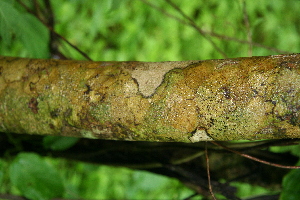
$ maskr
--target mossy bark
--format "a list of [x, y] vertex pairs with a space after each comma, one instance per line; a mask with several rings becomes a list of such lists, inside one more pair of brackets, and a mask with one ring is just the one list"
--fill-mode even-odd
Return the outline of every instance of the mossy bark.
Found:
[[7, 57], [0, 57], [0, 132], [8, 132], [28, 134], [73, 136], [78, 137], [141, 141], [169, 141], [192, 142], [215, 140], [220, 140], [300, 138], [300, 54], [218, 60], [148, 63], [150, 62], [100, 62], [30, 59]]

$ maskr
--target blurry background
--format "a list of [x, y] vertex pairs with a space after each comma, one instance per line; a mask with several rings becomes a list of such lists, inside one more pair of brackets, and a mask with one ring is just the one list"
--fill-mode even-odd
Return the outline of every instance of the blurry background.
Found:
[[[74, 0], [62, 0], [58, 1], [50, 0], [0, 0], [0, 55], [36, 58], [54, 58], [84, 60], [88, 59], [68, 44], [65, 39], [79, 49], [95, 61], [168, 61], [218, 59], [236, 57], [259, 56], [300, 52], [300, 20], [299, 16], [300, 6], [300, 1], [296, 0], [262, 0], [258, 1], [246, 0], [200, 0], [196, 1], [166, 0], [106, 0], [96, 1]], [[185, 199], [195, 192], [173, 179], [141, 171], [88, 164], [61, 159], [43, 158], [31, 153], [19, 154], [17, 158], [11, 156], [12, 148], [4, 152], [0, 161], [0, 193], [7, 193], [19, 195], [25, 195], [21, 188], [28, 182], [21, 179], [25, 179], [24, 174], [35, 173], [37, 165], [42, 174], [51, 174], [50, 178], [56, 177], [57, 183], [51, 183], [51, 192], [44, 188], [40, 189], [41, 177], [26, 176], [35, 186], [30, 192], [34, 193], [44, 190], [39, 199], [49, 199], [54, 194], [74, 199]], [[238, 194], [242, 197], [258, 194], [270, 193], [269, 189], [249, 184], [233, 183], [238, 189]], [[63, 141], [51, 138], [44, 140], [44, 147], [56, 150], [67, 148], [76, 142], [72, 139]], [[271, 148], [273, 152], [287, 151], [299, 155], [298, 146], [285, 148]], [[203, 199], [200, 195], [191, 199]], [[12, 138], [13, 143], [18, 143]]]
[[[215, 0], [185, 1], [175, 0], [171, 1], [181, 10], [176, 10], [168, 0], [151, 1], [143, 0], [109, 0], [95, 1], [73, 0], [51, 1], [53, 15], [45, 12], [46, 6], [41, 0], [29, 1], [12, 1], [4, 0], [13, 5], [16, 10], [6, 9], [2, 6], [1, 31], [1, 55], [32, 57], [46, 57], [49, 50], [47, 43], [49, 39], [48, 29], [27, 12], [16, 2], [22, 2], [45, 22], [49, 24], [49, 18], [53, 20], [54, 30], [95, 60], [110, 60], [125, 61], [129, 60], [148, 61], [164, 61], [214, 59], [229, 57], [260, 56], [284, 53], [294, 53], [299, 52], [300, 44], [299, 34], [300, 28], [300, 19], [298, 14], [300, 7], [299, 1], [295, 0], [285, 1], [281, 0], [265, 1], [227, 0], [221, 1]], [[61, 52], [72, 59], [84, 59], [71, 47], [59, 39], [56, 44]], [[11, 33], [15, 33], [12, 41], [8, 39]], [[181, 12], [185, 14], [187, 18]]]

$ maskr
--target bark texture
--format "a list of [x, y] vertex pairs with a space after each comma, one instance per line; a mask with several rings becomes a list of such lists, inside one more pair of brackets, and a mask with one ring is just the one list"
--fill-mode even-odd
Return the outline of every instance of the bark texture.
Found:
[[165, 141], [192, 142], [218, 140], [300, 138], [300, 54], [259, 57], [198, 61], [164, 62], [151, 63], [147, 62], [102, 62], [30, 59], [7, 57], [0, 57], [0, 132], [8, 132], [29, 134], [70, 136], [92, 138], [141, 141]]

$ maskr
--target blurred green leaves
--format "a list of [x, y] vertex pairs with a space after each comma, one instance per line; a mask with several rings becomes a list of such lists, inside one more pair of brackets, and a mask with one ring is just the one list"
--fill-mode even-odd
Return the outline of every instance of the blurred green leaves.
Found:
[[[77, 164], [77, 169], [69, 172], [70, 173], [74, 173], [72, 181], [72, 189], [71, 194], [76, 194], [79, 196], [65, 196], [68, 198], [98, 199], [145, 199], [183, 199], [193, 194], [194, 191], [182, 185], [178, 180], [165, 177], [160, 175], [154, 174], [144, 171], [132, 170], [124, 168], [119, 168], [108, 166], [95, 167], [94, 165], [83, 163]], [[200, 199], [199, 195], [196, 199]], [[69, 179], [68, 183], [70, 183]]]
[[300, 144], [295, 144], [297, 145], [280, 146], [276, 146], [270, 147], [270, 150], [273, 152], [277, 153], [290, 152], [294, 155], [300, 158]]
[[[159, 10], [139, 0], [131, 1], [127, 0], [119, 1], [104, 0], [102, 1], [52, 1], [57, 19], [56, 30], [86, 52], [95, 60], [104, 60], [127, 61], [131, 60], [146, 61], [198, 60], [223, 58], [221, 54], [200, 34], [191, 26], [181, 23], [172, 17], [165, 15], [170, 14], [184, 21], [183, 17], [164, 0], [155, 1], [144, 0], [155, 5]], [[219, 34], [220, 38], [207, 35], [230, 57], [242, 57], [249, 56], [248, 52], [251, 45], [236, 40], [246, 40], [250, 30], [252, 37], [252, 41], [267, 46], [277, 48], [283, 51], [300, 52], [300, 40], [299, 36], [300, 28], [300, 20], [297, 14], [300, 9], [299, 1], [265, 0], [257, 1], [246, 1], [246, 9], [250, 25], [249, 30], [245, 27], [243, 8], [241, 1], [221, 1], [217, 0], [205, 1], [188, 1], [172, 0], [204, 31]], [[256, 56], [270, 55], [279, 53], [262, 47], [253, 45], [252, 54]], [[63, 52], [76, 59], [83, 59], [69, 47], [64, 47]]]
[[[0, 185], [3, 185], [4, 183], [4, 173], [6, 162], [5, 164], [4, 160], [0, 159]], [[0, 188], [0, 191], [2, 194], [3, 190], [2, 192]]]
[[284, 178], [283, 181], [283, 189], [280, 196], [280, 200], [299, 200], [300, 198], [300, 170], [298, 169], [290, 171]]
[[31, 15], [25, 12], [26, 11], [22, 12], [14, 7], [14, 1], [4, 0], [0, 0], [0, 30], [1, 42], [6, 48], [11, 45], [13, 37], [13, 40], [20, 40], [23, 46], [23, 48], [27, 50], [27, 54], [31, 57], [38, 58], [49, 58], [49, 52], [48, 48], [49, 34], [46, 28], [38, 19]]
[[248, 183], [238, 182], [231, 182], [230, 185], [238, 187], [237, 188], [237, 193], [235, 194], [241, 198], [245, 198], [251, 196], [258, 196], [264, 194], [269, 194], [271, 191], [266, 188], [260, 186], [252, 185]]
[[[282, 185], [282, 191], [280, 196], [280, 200], [296, 200], [300, 199], [300, 170], [298, 169], [294, 169], [296, 170], [292, 170], [283, 178]], [[296, 144], [298, 145], [294, 145], [279, 147], [271, 147], [270, 150], [274, 152], [291, 152], [291, 154], [292, 154], [299, 157], [300, 159], [300, 144]], [[298, 167], [300, 163], [298, 161]]]
[[13, 185], [19, 189], [23, 195], [29, 199], [36, 200], [43, 200], [50, 199], [56, 197], [61, 197], [64, 191], [64, 187], [62, 179], [56, 169], [48, 163], [42, 158], [36, 154], [32, 153], [20, 153], [13, 161], [10, 166], [9, 173], [10, 179]]
[[79, 139], [80, 138], [69, 137], [51, 136], [45, 136], [43, 140], [43, 145], [46, 149], [50, 149], [56, 151], [60, 151], [65, 150], [73, 146]]

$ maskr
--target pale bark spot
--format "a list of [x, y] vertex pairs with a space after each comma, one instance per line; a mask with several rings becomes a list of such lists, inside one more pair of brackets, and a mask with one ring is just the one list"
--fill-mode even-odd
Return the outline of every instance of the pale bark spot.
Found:
[[189, 138], [191, 142], [196, 143], [194, 142], [207, 141], [214, 141], [212, 140], [214, 139], [209, 136], [204, 128], [198, 128], [195, 133], [192, 133], [194, 134], [190, 137]]
[[139, 86], [139, 90], [142, 94], [143, 96], [148, 97], [154, 94], [157, 87], [163, 82], [164, 76], [167, 73], [171, 70], [177, 68], [184, 68], [191, 64], [195, 63], [195, 61], [180, 61], [176, 62], [151, 62], [141, 63], [140, 66], [132, 71], [132, 78], [136, 79], [137, 82]]

